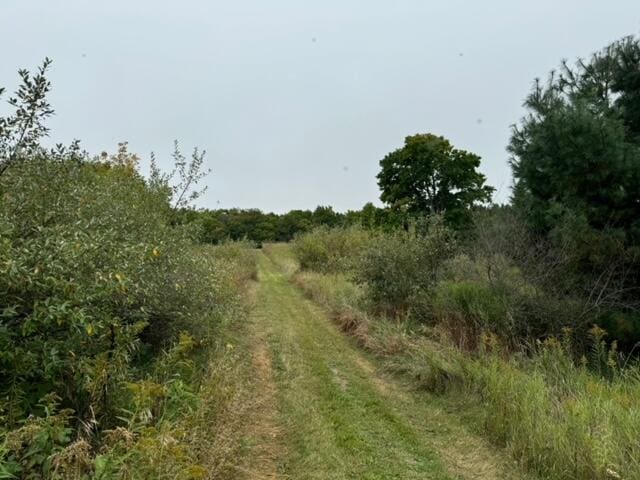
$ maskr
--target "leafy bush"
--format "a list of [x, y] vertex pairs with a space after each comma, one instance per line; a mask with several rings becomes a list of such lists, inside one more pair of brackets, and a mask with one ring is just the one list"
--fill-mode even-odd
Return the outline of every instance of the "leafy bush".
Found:
[[[482, 332], [489, 331], [500, 336], [503, 340], [515, 345], [543, 332], [549, 333], [553, 332], [548, 319], [553, 318], [548, 310], [541, 314], [543, 306], [550, 304], [549, 299], [540, 298], [545, 294], [526, 281], [520, 269], [502, 255], [484, 256], [473, 258], [465, 254], [459, 254], [444, 263], [441, 278], [433, 293], [432, 310], [436, 322], [446, 327], [457, 340], [459, 346], [474, 347]], [[559, 327], [555, 333], [561, 333]]]
[[230, 245], [214, 250], [195, 246], [190, 230], [172, 225], [172, 211], [166, 186], [146, 181], [136, 170], [137, 158], [122, 145], [117, 155], [92, 160], [74, 150], [53, 155], [40, 154], [13, 164], [0, 178], [0, 378], [0, 462], [9, 473], [50, 477], [60, 473], [71, 457], [88, 456], [88, 472], [99, 468], [92, 463], [98, 446], [109, 445], [103, 431], [122, 427], [124, 416], [144, 427], [169, 414], [175, 394], [196, 378], [193, 369], [184, 370], [181, 379], [175, 376], [191, 361], [184, 354], [161, 373], [162, 350], [191, 347], [194, 351], [212, 341], [221, 321], [237, 313], [241, 284], [256, 274], [254, 262], [242, 246]]
[[371, 242], [362, 254], [356, 270], [356, 279], [366, 285], [368, 297], [374, 310], [392, 316], [411, 314], [424, 320], [428, 315], [429, 296], [437, 281], [442, 263], [453, 252], [454, 244], [452, 234], [442, 223], [440, 219], [436, 217], [424, 235], [414, 232], [397, 232], [378, 236], [375, 242]]
[[373, 234], [359, 227], [329, 229], [325, 227], [320, 227], [309, 233], [298, 235], [293, 244], [293, 249], [302, 269], [328, 273], [349, 272], [357, 263], [358, 257], [365, 247], [374, 240]]

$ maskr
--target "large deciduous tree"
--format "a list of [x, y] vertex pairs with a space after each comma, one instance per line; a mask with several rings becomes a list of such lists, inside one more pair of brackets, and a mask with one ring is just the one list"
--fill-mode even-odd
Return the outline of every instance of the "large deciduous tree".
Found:
[[471, 206], [490, 201], [493, 188], [485, 184], [486, 177], [476, 170], [480, 164], [480, 157], [467, 151], [455, 149], [451, 143], [443, 137], [430, 134], [420, 134], [406, 137], [404, 147], [390, 153], [380, 162], [381, 170], [377, 177], [381, 192], [381, 200], [389, 205], [405, 209], [412, 214], [442, 214], [452, 227], [463, 227], [468, 223]]

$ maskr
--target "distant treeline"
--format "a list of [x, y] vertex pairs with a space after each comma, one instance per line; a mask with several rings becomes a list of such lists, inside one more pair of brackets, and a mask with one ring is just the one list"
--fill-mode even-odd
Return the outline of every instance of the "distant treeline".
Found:
[[368, 228], [392, 229], [403, 225], [406, 216], [396, 210], [378, 207], [368, 202], [361, 210], [351, 210], [344, 213], [334, 211], [331, 206], [319, 206], [314, 210], [293, 210], [284, 214], [266, 213], [258, 209], [236, 209], [198, 210], [184, 209], [179, 212], [179, 223], [198, 224], [200, 240], [204, 243], [217, 244], [227, 240], [249, 240], [259, 245], [265, 242], [286, 242], [292, 240], [296, 234], [310, 231], [319, 226], [333, 227], [359, 225]]

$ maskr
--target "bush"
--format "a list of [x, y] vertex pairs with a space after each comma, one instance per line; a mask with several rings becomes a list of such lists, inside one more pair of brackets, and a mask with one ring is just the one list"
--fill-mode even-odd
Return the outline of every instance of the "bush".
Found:
[[[136, 157], [121, 149], [117, 156], [90, 160], [76, 153], [32, 156], [12, 165], [0, 178], [0, 378], [0, 462], [12, 474], [50, 476], [68, 460], [50, 463], [58, 455], [89, 455], [90, 469], [99, 468], [92, 464], [97, 448], [108, 442], [102, 431], [122, 427], [124, 418], [148, 418], [141, 426], [151, 425], [165, 414], [177, 392], [197, 376], [192, 368], [185, 369], [180, 380], [176, 376], [190, 361], [185, 350], [194, 351], [214, 340], [221, 321], [238, 312], [241, 283], [256, 273], [253, 261], [240, 246], [230, 245], [214, 250], [196, 246], [188, 229], [172, 225], [173, 214], [166, 187], [147, 182], [136, 170]], [[165, 369], [159, 368], [166, 351], [185, 351]], [[142, 405], [136, 398], [146, 398]]]
[[429, 316], [429, 297], [437, 281], [442, 263], [450, 256], [454, 249], [453, 236], [437, 217], [423, 235], [413, 232], [397, 232], [378, 236], [375, 242], [371, 242], [362, 254], [356, 270], [356, 279], [366, 285], [368, 297], [372, 308], [377, 312], [392, 316], [411, 314], [423, 320]]
[[373, 241], [375, 237], [372, 233], [359, 227], [341, 228], [330, 229], [326, 227], [320, 227], [311, 232], [297, 236], [293, 244], [293, 249], [302, 269], [327, 273], [348, 272], [357, 264], [358, 257], [365, 247]]
[[[504, 338], [511, 337], [514, 343], [562, 334], [563, 329], [570, 328], [574, 335], [574, 348], [579, 352], [587, 347], [588, 330], [596, 323], [611, 325], [611, 311], [616, 312], [618, 320], [626, 313], [627, 319], [619, 330], [633, 332], [633, 315], [627, 315], [636, 309], [628, 298], [633, 290], [624, 285], [632, 279], [632, 270], [627, 262], [627, 255], [615, 247], [615, 242], [603, 243], [568, 217], [563, 232], [556, 231], [554, 238], [542, 238], [532, 233], [511, 207], [497, 207], [489, 210], [477, 212], [475, 216], [475, 229], [471, 237], [467, 238], [463, 250], [466, 255], [459, 255], [459, 265], [451, 264], [444, 278], [452, 281], [470, 280], [487, 284], [508, 303], [509, 325], [513, 328], [503, 331], [493, 330]], [[599, 252], [601, 266], [589, 273], [580, 270], [582, 251]], [[633, 337], [618, 336], [629, 350], [634, 345]], [[609, 252], [609, 258], [602, 255], [605, 251]]]
[[2, 393], [7, 424], [13, 425], [28, 412], [38, 412], [37, 404], [44, 393], [56, 392], [62, 403], [87, 420], [90, 411], [99, 418], [110, 411], [108, 393], [115, 389], [137, 349], [140, 332], [165, 329], [170, 320], [184, 314], [180, 304], [165, 302], [167, 296], [180, 297], [174, 276], [166, 276], [180, 260], [174, 257], [173, 246], [181, 241], [176, 233], [166, 227], [166, 208], [157, 193], [149, 190], [131, 165], [77, 162], [74, 158], [57, 160], [42, 157], [18, 163], [2, 177], [0, 187], [4, 199], [0, 208], [1, 241], [0, 254], [0, 283], [2, 320], [0, 338], [3, 352], [0, 367], [3, 378]]

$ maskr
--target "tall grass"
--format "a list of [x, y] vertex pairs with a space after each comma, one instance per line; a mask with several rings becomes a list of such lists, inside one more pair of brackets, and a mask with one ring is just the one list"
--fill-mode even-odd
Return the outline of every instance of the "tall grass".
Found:
[[550, 340], [539, 347], [535, 354], [525, 360], [508, 359], [496, 354], [486, 354], [474, 359], [462, 356], [460, 361], [463, 373], [463, 391], [474, 395], [482, 402], [481, 423], [483, 430], [495, 441], [507, 447], [517, 459], [544, 478], [563, 479], [575, 478], [596, 479], [619, 478], [640, 478], [640, 445], [637, 440], [640, 434], [640, 380], [638, 368], [629, 368], [619, 371], [612, 380], [607, 380], [595, 374], [584, 365], [576, 365], [558, 341]]

